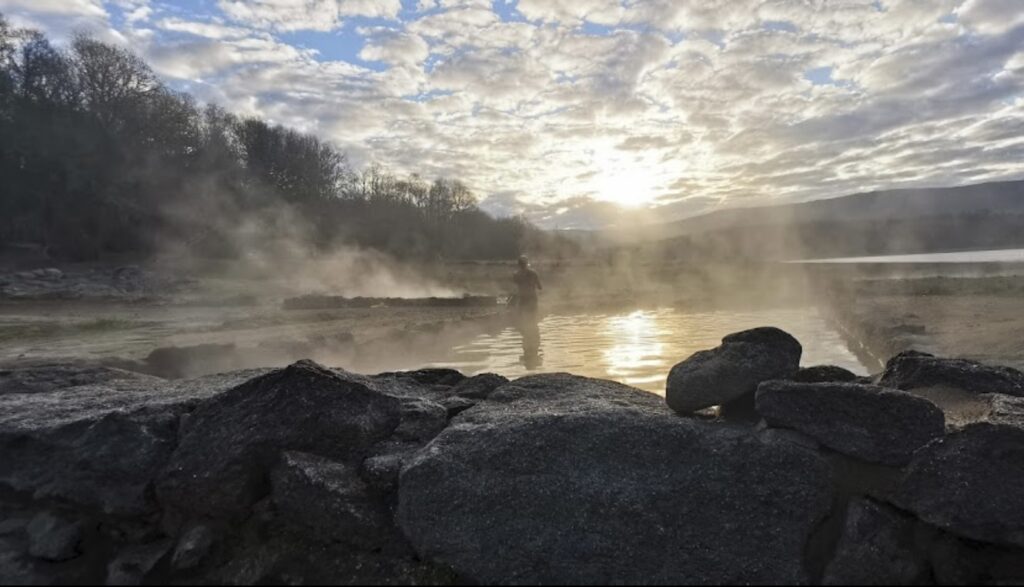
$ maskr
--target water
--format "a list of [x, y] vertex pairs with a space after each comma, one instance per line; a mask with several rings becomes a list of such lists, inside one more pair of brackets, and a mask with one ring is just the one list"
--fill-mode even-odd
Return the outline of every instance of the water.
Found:
[[791, 263], [814, 264], [834, 263], [839, 264], [892, 264], [896, 263], [905, 264], [950, 263], [1024, 263], [1024, 249], [1001, 249], [997, 250], [971, 251], [936, 253], [853, 257], [816, 259], [790, 261]]
[[535, 372], [567, 371], [574, 374], [613, 380], [663, 395], [667, 375], [672, 366], [697, 351], [716, 347], [725, 335], [754, 327], [770, 325], [782, 328], [799, 339], [804, 347], [802, 363], [806, 366], [820, 364], [834, 364], [864, 375], [868, 371], [850, 351], [839, 334], [829, 326], [814, 308], [744, 311], [687, 312], [669, 308], [601, 314], [548, 315], [540, 322], [541, 346], [540, 364], [524, 361], [521, 336], [517, 330], [508, 328], [496, 334], [485, 334], [452, 349], [451, 359], [433, 365], [454, 368], [468, 374], [494, 372], [512, 378]]

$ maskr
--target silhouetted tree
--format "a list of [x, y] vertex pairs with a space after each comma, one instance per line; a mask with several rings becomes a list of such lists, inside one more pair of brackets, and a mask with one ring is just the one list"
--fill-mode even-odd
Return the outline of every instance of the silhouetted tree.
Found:
[[95, 259], [109, 253], [150, 254], [171, 243], [201, 255], [238, 255], [232, 233], [243, 220], [264, 227], [268, 244], [290, 223], [303, 226], [310, 245], [325, 248], [352, 242], [406, 256], [478, 258], [514, 257], [523, 246], [546, 247], [557, 241], [519, 219], [495, 219], [479, 210], [470, 188], [458, 180], [441, 178], [429, 183], [416, 174], [403, 179], [374, 164], [355, 174], [343, 153], [324, 140], [254, 118], [239, 119], [213, 104], [200, 108], [190, 96], [168, 89], [145, 62], [126, 49], [77, 35], [66, 50], [55, 47], [37, 31], [15, 29], [0, 16], [0, 240], [36, 243], [66, 258]]

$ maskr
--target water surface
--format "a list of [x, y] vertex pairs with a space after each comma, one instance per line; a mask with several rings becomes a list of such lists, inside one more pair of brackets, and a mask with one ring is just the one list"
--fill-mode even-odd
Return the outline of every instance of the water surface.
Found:
[[814, 308], [741, 311], [688, 312], [668, 308], [601, 314], [557, 314], [546, 316], [540, 323], [542, 347], [539, 364], [524, 357], [521, 337], [517, 330], [508, 328], [496, 334], [484, 334], [452, 349], [451, 359], [433, 365], [454, 368], [468, 374], [494, 372], [512, 378], [535, 372], [567, 371], [574, 374], [614, 380], [663, 395], [667, 375], [673, 365], [698, 351], [715, 347], [725, 335], [750, 328], [768, 325], [780, 327], [798, 338], [804, 346], [802, 363], [806, 366], [820, 364], [834, 364], [864, 375], [867, 371], [850, 351], [837, 331], [832, 329]]
[[907, 264], [952, 263], [1024, 263], [1024, 249], [1000, 249], [998, 250], [968, 251], [937, 253], [871, 256], [815, 259], [791, 261], [791, 263], [814, 264], [824, 264], [828, 263], [841, 264], [890, 264], [894, 263]]

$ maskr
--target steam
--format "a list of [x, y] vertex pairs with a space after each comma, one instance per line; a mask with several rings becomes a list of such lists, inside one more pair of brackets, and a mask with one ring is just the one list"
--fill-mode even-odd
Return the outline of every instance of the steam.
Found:
[[162, 248], [161, 264], [171, 270], [198, 274], [205, 278], [250, 282], [255, 287], [248, 293], [260, 298], [312, 294], [351, 297], [390, 297], [394, 298], [451, 297], [464, 294], [428, 276], [431, 268], [400, 260], [382, 251], [347, 244], [332, 234], [330, 238], [341, 242], [326, 247], [316, 245], [318, 232], [305, 215], [297, 213], [289, 206], [281, 204], [269, 209], [238, 215], [219, 211], [210, 217], [215, 224], [207, 233], [206, 238], [221, 243], [220, 249], [231, 253], [225, 258], [212, 258], [201, 253], [202, 247], [174, 240]]

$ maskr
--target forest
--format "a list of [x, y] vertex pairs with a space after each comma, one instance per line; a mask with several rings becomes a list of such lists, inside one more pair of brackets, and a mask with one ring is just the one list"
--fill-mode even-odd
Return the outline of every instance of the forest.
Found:
[[[238, 249], [295, 238], [318, 251], [348, 244], [377, 249], [403, 258], [500, 259], [543, 250], [572, 255], [575, 243], [538, 229], [522, 218], [494, 218], [480, 209], [470, 188], [456, 178], [400, 177], [375, 164], [357, 172], [343, 153], [326, 140], [256, 118], [239, 117], [214, 104], [201, 105], [189, 95], [170, 89], [142, 59], [125, 49], [79, 34], [65, 47], [58, 47], [37, 30], [15, 29], [0, 15], [0, 243], [37, 246], [53, 258], [96, 261], [110, 255], [148, 256], [172, 250], [205, 257], [228, 258], [246, 252]], [[240, 225], [259, 238], [236, 238]]]

